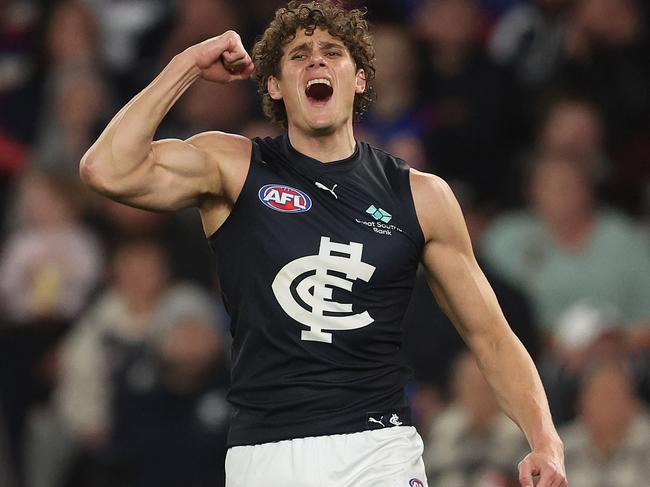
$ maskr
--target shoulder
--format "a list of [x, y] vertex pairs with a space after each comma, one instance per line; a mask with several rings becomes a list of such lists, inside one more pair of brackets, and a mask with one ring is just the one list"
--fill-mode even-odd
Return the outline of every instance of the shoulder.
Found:
[[597, 233], [594, 239], [600, 251], [610, 252], [623, 253], [628, 257], [627, 263], [643, 261], [647, 261], [650, 250], [650, 239], [648, 234], [644, 231], [643, 227], [629, 217], [617, 211], [610, 208], [606, 208], [598, 211], [597, 216]]
[[414, 169], [410, 169], [410, 178], [411, 188], [416, 209], [416, 213], [426, 240], [427, 241], [434, 239], [443, 232], [464, 223], [460, 206], [451, 188], [447, 182], [434, 174], [424, 173]]
[[640, 228], [636, 222], [626, 215], [612, 208], [605, 208], [600, 210], [596, 213], [598, 222], [602, 229], [613, 234], [624, 238], [628, 238], [631, 236], [638, 236], [642, 234]]
[[246, 158], [250, 156], [252, 144], [251, 140], [245, 137], [240, 135], [217, 131], [210, 131], [197, 134], [187, 139], [186, 142], [192, 145], [198, 149], [218, 159], [225, 158], [231, 159], [234, 158]]
[[204, 171], [219, 178], [218, 185], [220, 189], [218, 193], [226, 196], [228, 200], [235, 201], [248, 172], [253, 145], [251, 140], [240, 135], [216, 131], [198, 133], [185, 141], [204, 153], [207, 166]]
[[424, 199], [429, 203], [443, 203], [451, 198], [454, 201], [457, 201], [448, 183], [440, 177], [433, 174], [419, 171], [412, 168], [410, 170], [410, 180], [414, 196]]

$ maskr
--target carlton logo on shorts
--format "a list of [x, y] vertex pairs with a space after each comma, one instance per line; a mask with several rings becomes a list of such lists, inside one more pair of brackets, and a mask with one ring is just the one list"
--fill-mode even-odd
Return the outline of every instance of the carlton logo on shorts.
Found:
[[304, 192], [294, 188], [285, 185], [273, 184], [267, 184], [260, 188], [258, 195], [261, 202], [268, 207], [274, 210], [285, 213], [300, 213], [308, 211], [312, 207], [312, 202], [309, 196]]
[[422, 481], [416, 478], [413, 478], [409, 480], [409, 487], [424, 487], [424, 485]]
[[[347, 244], [331, 242], [330, 238], [322, 236], [320, 242], [318, 255], [310, 255], [293, 260], [284, 266], [277, 274], [272, 284], [273, 293], [284, 311], [293, 319], [310, 328], [301, 332], [301, 340], [332, 343], [332, 334], [322, 330], [344, 331], [365, 327], [374, 321], [367, 311], [360, 313], [353, 313], [352, 304], [333, 301], [332, 296], [333, 288], [339, 288], [350, 292], [356, 279], [368, 282], [375, 271], [375, 267], [362, 261], [363, 244], [355, 242]], [[332, 275], [330, 271], [340, 274]]]

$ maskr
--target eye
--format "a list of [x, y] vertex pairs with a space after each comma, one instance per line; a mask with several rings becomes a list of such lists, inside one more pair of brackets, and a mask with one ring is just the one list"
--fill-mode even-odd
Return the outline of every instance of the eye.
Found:
[[306, 56], [303, 54], [296, 54], [291, 57], [291, 60], [303, 60]]
[[340, 52], [336, 51], [331, 51], [327, 53], [327, 56], [332, 57], [337, 57], [341, 55]]

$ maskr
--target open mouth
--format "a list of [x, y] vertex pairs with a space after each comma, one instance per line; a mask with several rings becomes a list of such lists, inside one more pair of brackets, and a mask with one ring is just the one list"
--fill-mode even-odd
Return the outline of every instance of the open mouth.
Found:
[[323, 78], [321, 79], [314, 79], [309, 81], [306, 86], [305, 93], [309, 100], [316, 103], [326, 103], [332, 97], [333, 93], [333, 89], [331, 83], [328, 79]]

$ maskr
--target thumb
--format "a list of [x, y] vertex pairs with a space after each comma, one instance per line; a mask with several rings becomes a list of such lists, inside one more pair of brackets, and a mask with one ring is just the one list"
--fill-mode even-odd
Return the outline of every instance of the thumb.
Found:
[[244, 67], [241, 71], [237, 72], [232, 72], [231, 75], [230, 81], [241, 80], [243, 80], [248, 79], [254, 70], [254, 65], [251, 61], [249, 64]]

